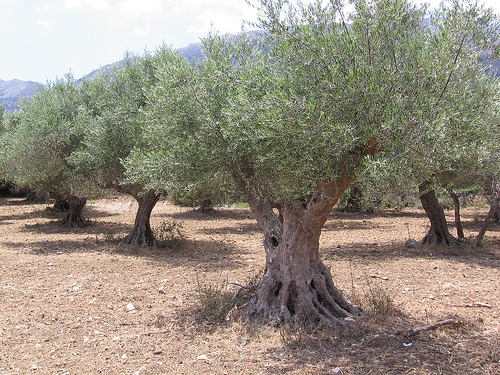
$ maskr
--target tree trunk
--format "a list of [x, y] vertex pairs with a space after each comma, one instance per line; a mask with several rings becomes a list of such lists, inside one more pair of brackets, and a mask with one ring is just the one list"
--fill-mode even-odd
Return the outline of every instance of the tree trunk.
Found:
[[490, 209], [484, 221], [477, 238], [475, 246], [480, 247], [487, 229], [490, 223], [493, 222], [498, 224], [500, 219], [500, 185], [495, 185], [494, 183], [492, 190], [492, 195], [491, 200]]
[[454, 205], [454, 215], [455, 225], [457, 233], [457, 237], [460, 239], [464, 239], [465, 238], [461, 221], [460, 212], [460, 199], [459, 201], [460, 194], [452, 191], [448, 190], [449, 195], [452, 197]]
[[90, 225], [87, 220], [83, 217], [82, 212], [88, 198], [78, 197], [70, 194], [65, 198], [68, 203], [68, 211], [62, 223], [64, 225], [70, 227], [85, 227]]
[[196, 209], [197, 212], [204, 213], [214, 213], [216, 212], [214, 208], [213, 207], [212, 200], [209, 198], [202, 200], [199, 205]]
[[155, 242], [155, 238], [150, 223], [151, 213], [159, 199], [159, 195], [153, 190], [149, 190], [144, 196], [134, 196], [139, 205], [138, 211], [137, 211], [134, 225], [130, 233], [123, 239], [122, 243], [127, 245], [140, 246], [153, 246]]
[[53, 211], [60, 212], [68, 212], [69, 208], [68, 195], [56, 194], [55, 197], [55, 202], [53, 207]]
[[420, 195], [420, 199], [423, 207], [431, 223], [431, 226], [428, 232], [421, 242], [422, 245], [435, 245], [447, 247], [461, 248], [465, 247], [466, 243], [452, 236], [449, 232], [445, 216], [444, 211], [438, 201], [434, 190], [428, 190], [426, 183], [419, 186]]
[[264, 234], [264, 245], [266, 252], [266, 269], [263, 278], [258, 285], [254, 298], [247, 306], [250, 317], [260, 320], [280, 322], [286, 324], [319, 324], [330, 325], [359, 313], [359, 309], [347, 300], [333, 282], [330, 270], [320, 259], [319, 250], [319, 240], [322, 228], [332, 208], [352, 180], [347, 178], [342, 184], [328, 184], [321, 187], [308, 204], [285, 205], [282, 210], [282, 220], [273, 210], [272, 205], [259, 194], [254, 193], [249, 198], [249, 204]]

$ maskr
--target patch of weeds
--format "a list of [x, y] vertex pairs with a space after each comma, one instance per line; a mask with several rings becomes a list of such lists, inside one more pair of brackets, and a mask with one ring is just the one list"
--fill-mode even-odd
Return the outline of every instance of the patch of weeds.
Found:
[[[262, 272], [250, 277], [247, 281], [245, 286], [238, 283], [229, 283], [228, 277], [223, 278], [221, 274], [216, 281], [211, 283], [201, 283], [198, 277], [196, 278], [197, 282], [197, 292], [199, 301], [204, 312], [207, 318], [211, 318], [217, 320], [230, 320], [249, 299], [254, 293], [257, 287], [258, 282], [261, 278]], [[235, 293], [229, 290], [229, 284], [240, 287]]]
[[208, 317], [218, 320], [224, 319], [233, 308], [235, 305], [234, 299], [230, 294], [228, 288], [228, 277], [224, 278], [220, 276], [214, 283], [200, 282], [198, 275], [196, 279], [197, 283], [197, 292], [201, 306]]
[[176, 248], [179, 244], [185, 240], [184, 227], [182, 222], [173, 219], [171, 220], [163, 221], [157, 228], [153, 229], [154, 235], [156, 239], [155, 246], [159, 248]]
[[384, 320], [390, 316], [399, 315], [398, 310], [394, 304], [394, 300], [386, 288], [382, 284], [374, 282], [371, 278], [367, 278], [364, 286], [359, 289], [355, 288], [354, 283], [352, 283], [352, 289], [351, 293], [353, 302], [361, 308], [364, 313], [379, 320]]

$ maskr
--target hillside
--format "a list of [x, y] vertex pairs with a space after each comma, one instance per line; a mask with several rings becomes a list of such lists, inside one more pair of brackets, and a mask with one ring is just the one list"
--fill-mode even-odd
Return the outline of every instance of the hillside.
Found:
[[16, 110], [18, 108], [15, 103], [22, 98], [26, 97], [31, 98], [34, 94], [35, 87], [41, 83], [29, 81], [23, 81], [15, 79], [8, 81], [4, 81], [0, 79], [0, 104], [3, 104], [7, 112], [11, 112]]

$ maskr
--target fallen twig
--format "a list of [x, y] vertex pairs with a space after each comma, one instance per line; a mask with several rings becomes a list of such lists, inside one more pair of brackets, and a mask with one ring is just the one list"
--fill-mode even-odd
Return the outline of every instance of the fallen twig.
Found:
[[485, 303], [480, 302], [476, 302], [471, 304], [466, 304], [465, 307], [481, 307], [492, 308], [492, 305]]
[[137, 334], [137, 336], [148, 336], [152, 335], [159, 334], [171, 333], [171, 330], [164, 330], [160, 331], [153, 331], [141, 333]]
[[453, 325], [462, 324], [462, 322], [455, 319], [448, 319], [446, 320], [438, 321], [438, 322], [425, 326], [412, 329], [407, 332], [401, 332], [399, 331], [395, 333], [398, 334], [402, 334], [406, 336], [415, 336], [419, 333], [431, 330], [433, 330], [446, 325]]
[[384, 276], [372, 275], [369, 276], [372, 278], [379, 278], [383, 280], [389, 280], [389, 278]]

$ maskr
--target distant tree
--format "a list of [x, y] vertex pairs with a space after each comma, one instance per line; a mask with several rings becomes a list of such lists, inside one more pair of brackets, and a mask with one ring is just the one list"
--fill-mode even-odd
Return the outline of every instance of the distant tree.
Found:
[[[483, 105], [484, 96], [469, 88], [485, 74], [480, 61], [479, 37], [484, 36], [476, 25], [479, 19], [484, 25], [494, 20], [489, 13], [473, 7], [464, 9], [456, 2], [451, 9], [445, 7], [434, 14], [431, 26], [425, 26], [426, 9], [398, 0], [372, 2], [356, 1], [351, 15], [346, 4], [339, 1], [286, 8], [287, 1], [261, 0], [258, 5], [263, 17], [258, 26], [271, 36], [264, 43], [254, 38], [209, 36], [204, 42], [206, 59], [200, 62], [197, 70], [199, 77], [184, 105], [178, 108], [176, 118], [192, 115], [192, 121], [175, 122], [162, 117], [155, 134], [170, 134], [170, 151], [162, 163], [169, 166], [176, 182], [187, 187], [202, 183], [212, 176], [230, 180], [244, 193], [263, 234], [266, 253], [266, 271], [258, 286], [254, 300], [248, 305], [249, 314], [255, 318], [281, 321], [286, 323], [307, 321], [326, 324], [357, 314], [357, 310], [334, 284], [330, 269], [320, 260], [319, 243], [322, 228], [335, 204], [364, 168], [366, 160], [384, 151], [401, 152], [409, 139], [418, 147], [425, 147], [429, 135], [440, 136], [451, 115], [457, 124], [471, 123], [472, 128], [482, 115], [469, 110], [470, 106]], [[460, 40], [469, 30], [474, 30], [475, 44]], [[154, 100], [160, 107], [164, 102], [160, 91], [154, 91]], [[468, 128], [456, 129], [467, 133]]]
[[[150, 223], [150, 215], [166, 186], [158, 183], [153, 186], [148, 178], [138, 177], [140, 171], [146, 169], [151, 173], [155, 173], [147, 164], [146, 156], [152, 154], [159, 146], [157, 140], [148, 136], [146, 125], [150, 119], [151, 104], [148, 100], [148, 92], [153, 89], [157, 81], [156, 74], [159, 65], [180, 64], [187, 64], [186, 60], [179, 54], [167, 48], [161, 48], [153, 54], [147, 53], [142, 56], [127, 55], [124, 62], [110, 73], [104, 74], [82, 83], [83, 98], [87, 111], [85, 136], [80, 148], [70, 157], [70, 163], [80, 174], [84, 175], [100, 188], [107, 189], [114, 189], [119, 192], [130, 195], [137, 201], [139, 206], [131, 232], [124, 238], [123, 243], [131, 245], [154, 245], [155, 239]], [[176, 79], [174, 74], [171, 79]]]
[[38, 88], [32, 100], [25, 100], [20, 103], [20, 110], [13, 120], [6, 134], [9, 141], [4, 150], [3, 163], [8, 179], [21, 186], [26, 186], [32, 189], [54, 194], [67, 202], [69, 210], [62, 223], [68, 226], [84, 226], [88, 224], [81, 214], [87, 198], [77, 196], [78, 192], [85, 192], [85, 181], [81, 179], [67, 163], [67, 159], [75, 149], [79, 147], [84, 131], [80, 122], [80, 113], [81, 105], [78, 84], [69, 73], [65, 78]]

